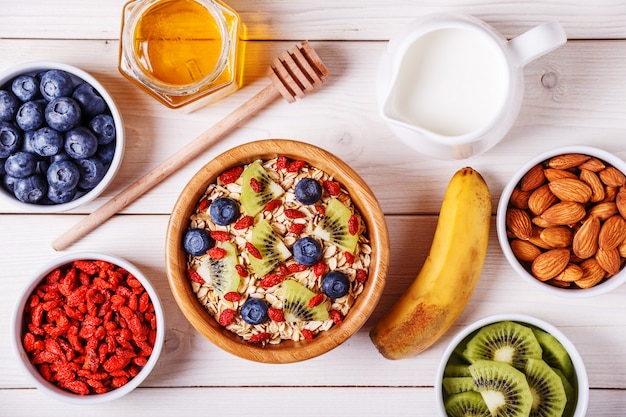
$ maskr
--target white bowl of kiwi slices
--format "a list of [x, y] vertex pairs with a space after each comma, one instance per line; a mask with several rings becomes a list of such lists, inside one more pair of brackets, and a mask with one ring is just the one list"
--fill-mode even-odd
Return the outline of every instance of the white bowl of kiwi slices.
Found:
[[242, 358], [265, 363], [287, 363], [305, 360], [325, 353], [343, 343], [363, 326], [376, 306], [384, 286], [389, 256], [387, 229], [383, 213], [372, 191], [354, 170], [334, 155], [316, 146], [295, 140], [271, 139], [247, 143], [231, 149], [213, 159], [197, 172], [185, 187], [174, 206], [168, 227], [166, 241], [166, 265], [169, 283], [178, 306], [196, 330], [219, 347]]
[[466, 327], [455, 336], [442, 356], [436, 377], [435, 388], [437, 406], [442, 417], [467, 416], [523, 416], [536, 415], [562, 417], [585, 417], [588, 404], [589, 390], [588, 378], [584, 362], [572, 342], [554, 326], [538, 318], [521, 314], [501, 314], [483, 318]]

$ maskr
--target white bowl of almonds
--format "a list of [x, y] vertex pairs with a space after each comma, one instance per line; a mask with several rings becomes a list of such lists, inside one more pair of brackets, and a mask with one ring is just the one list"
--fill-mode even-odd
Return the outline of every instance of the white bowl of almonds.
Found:
[[290, 140], [262, 140], [241, 145], [225, 152], [209, 162], [187, 184], [175, 205], [169, 223], [166, 241], [166, 265], [170, 287], [183, 314], [200, 333], [219, 347], [242, 358], [265, 363], [285, 363], [305, 360], [322, 354], [340, 345], [362, 327], [376, 306], [384, 286], [389, 254], [388, 236], [384, 216], [373, 193], [355, 171], [329, 152], [307, 143]]
[[626, 163], [612, 153], [589, 146], [572, 146], [558, 148], [542, 153], [525, 164], [515, 175], [503, 190], [497, 210], [497, 229], [499, 242], [505, 256], [513, 268], [530, 284], [552, 294], [568, 297], [587, 297], [609, 292], [625, 282], [626, 274], [623, 269], [626, 253]]

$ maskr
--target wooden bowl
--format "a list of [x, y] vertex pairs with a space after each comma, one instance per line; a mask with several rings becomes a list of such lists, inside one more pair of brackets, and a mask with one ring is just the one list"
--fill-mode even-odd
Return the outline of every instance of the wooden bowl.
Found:
[[[184, 315], [199, 332], [217, 346], [239, 357], [262, 363], [291, 363], [319, 356], [343, 343], [363, 326], [378, 303], [384, 287], [389, 259], [389, 246], [387, 228], [383, 213], [372, 191], [353, 169], [335, 156], [320, 148], [306, 143], [289, 140], [272, 139], [247, 143], [227, 151], [213, 159], [197, 172], [185, 187], [174, 206], [168, 226], [166, 240], [166, 269], [170, 286], [174, 297]], [[247, 164], [259, 159], [266, 160], [282, 155], [295, 160], [303, 160], [333, 176], [349, 193], [354, 205], [363, 218], [372, 250], [369, 274], [363, 292], [359, 295], [342, 323], [318, 334], [313, 340], [293, 341], [262, 345], [252, 344], [219, 325], [198, 300], [192, 289], [186, 274], [188, 257], [182, 247], [183, 236], [188, 227], [190, 217], [209, 184], [214, 182], [219, 174], [233, 167]]]

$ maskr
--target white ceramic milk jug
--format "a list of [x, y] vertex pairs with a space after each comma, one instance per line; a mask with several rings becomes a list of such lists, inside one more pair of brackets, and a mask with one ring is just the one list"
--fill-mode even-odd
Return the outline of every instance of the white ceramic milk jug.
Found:
[[471, 16], [463, 15], [438, 14], [424, 17], [411, 23], [396, 37], [389, 42], [379, 67], [378, 88], [381, 115], [396, 135], [418, 152], [440, 159], [463, 159], [483, 153], [499, 142], [511, 128], [519, 112], [523, 97], [523, 67], [527, 63], [565, 43], [568, 38], [558, 22], [544, 23], [511, 40], [505, 38], [484, 22]]

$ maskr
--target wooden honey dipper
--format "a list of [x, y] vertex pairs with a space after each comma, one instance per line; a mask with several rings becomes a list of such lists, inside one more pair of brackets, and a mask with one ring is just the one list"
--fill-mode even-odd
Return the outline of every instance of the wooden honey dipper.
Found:
[[313, 92], [322, 85], [329, 72], [317, 54], [307, 41], [303, 41], [300, 45], [296, 45], [275, 58], [269, 70], [271, 83], [197, 138], [136, 181], [52, 242], [52, 247], [57, 251], [65, 249], [97, 227], [190, 161], [254, 114], [281, 96], [291, 103]]

